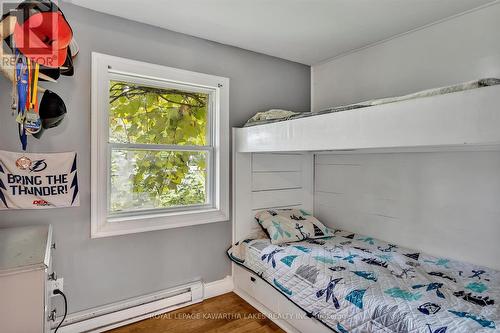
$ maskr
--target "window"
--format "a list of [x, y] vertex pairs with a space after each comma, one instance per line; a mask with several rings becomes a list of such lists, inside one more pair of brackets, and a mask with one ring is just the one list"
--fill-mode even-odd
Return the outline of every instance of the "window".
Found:
[[228, 137], [229, 133], [228, 114], [229, 79], [94, 53], [92, 59], [92, 237], [99, 237], [169, 228], [228, 220], [228, 186], [229, 182]]

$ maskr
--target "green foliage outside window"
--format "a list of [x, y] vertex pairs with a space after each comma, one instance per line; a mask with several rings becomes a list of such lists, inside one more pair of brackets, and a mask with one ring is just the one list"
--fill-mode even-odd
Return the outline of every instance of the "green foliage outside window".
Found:
[[[190, 146], [207, 146], [208, 94], [202, 93], [151, 87], [116, 81], [110, 81], [109, 136], [110, 143], [131, 144], [152, 144]], [[116, 212], [143, 209], [166, 208], [185, 205], [202, 204], [206, 203], [206, 167], [208, 156], [206, 151], [191, 151], [119, 148], [111, 152], [111, 181], [110, 212]]]

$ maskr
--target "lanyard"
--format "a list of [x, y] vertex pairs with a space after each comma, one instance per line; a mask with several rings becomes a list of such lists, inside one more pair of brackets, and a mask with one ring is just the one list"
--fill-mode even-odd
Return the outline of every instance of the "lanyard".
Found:
[[27, 65], [28, 75], [28, 81], [27, 100], [26, 111], [24, 119], [24, 126], [27, 132], [31, 134], [37, 134], [41, 129], [41, 120], [38, 113], [37, 96], [37, 89], [39, 66], [37, 63], [32, 61], [28, 59]]
[[16, 81], [18, 96], [18, 126], [19, 136], [23, 150], [26, 150], [27, 146], [27, 137], [26, 130], [24, 126], [24, 119], [26, 111], [28, 94], [28, 73], [27, 62], [25, 57], [16, 52]]
[[16, 77], [18, 96], [19, 103], [18, 104], [18, 113], [24, 114], [27, 106], [28, 90], [28, 70], [25, 56], [19, 56], [16, 60]]
[[38, 85], [39, 71], [39, 64], [35, 62], [32, 63], [29, 59], [28, 61], [29, 85], [28, 84], [29, 89], [28, 94], [28, 100], [29, 110], [34, 109], [34, 111], [38, 113], [37, 94]]

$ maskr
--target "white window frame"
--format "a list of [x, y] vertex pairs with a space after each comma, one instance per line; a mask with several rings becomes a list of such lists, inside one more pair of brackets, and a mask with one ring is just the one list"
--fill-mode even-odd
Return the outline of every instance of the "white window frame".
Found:
[[[92, 71], [91, 152], [91, 237], [96, 238], [188, 226], [229, 220], [229, 78], [221, 77], [137, 61], [93, 52], [92, 57]], [[108, 215], [108, 206], [110, 170], [109, 152], [109, 81], [120, 76], [135, 77], [137, 82], [153, 82], [160, 87], [162, 82], [166, 85], [182, 84], [197, 87], [204, 91], [210, 91], [213, 104], [210, 109], [211, 115], [210, 119], [212, 132], [211, 139], [212, 160], [209, 164], [213, 178], [209, 180], [209, 190], [207, 194], [210, 198], [211, 205], [200, 205], [181, 207], [174, 209], [158, 209], [132, 212], [125, 214]]]

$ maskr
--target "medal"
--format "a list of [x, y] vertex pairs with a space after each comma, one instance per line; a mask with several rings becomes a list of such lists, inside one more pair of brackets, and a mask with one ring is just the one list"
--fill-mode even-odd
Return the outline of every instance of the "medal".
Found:
[[31, 134], [34, 134], [39, 132], [41, 128], [41, 122], [40, 118], [37, 113], [32, 110], [28, 110], [25, 115], [24, 119], [24, 126], [27, 132]]

